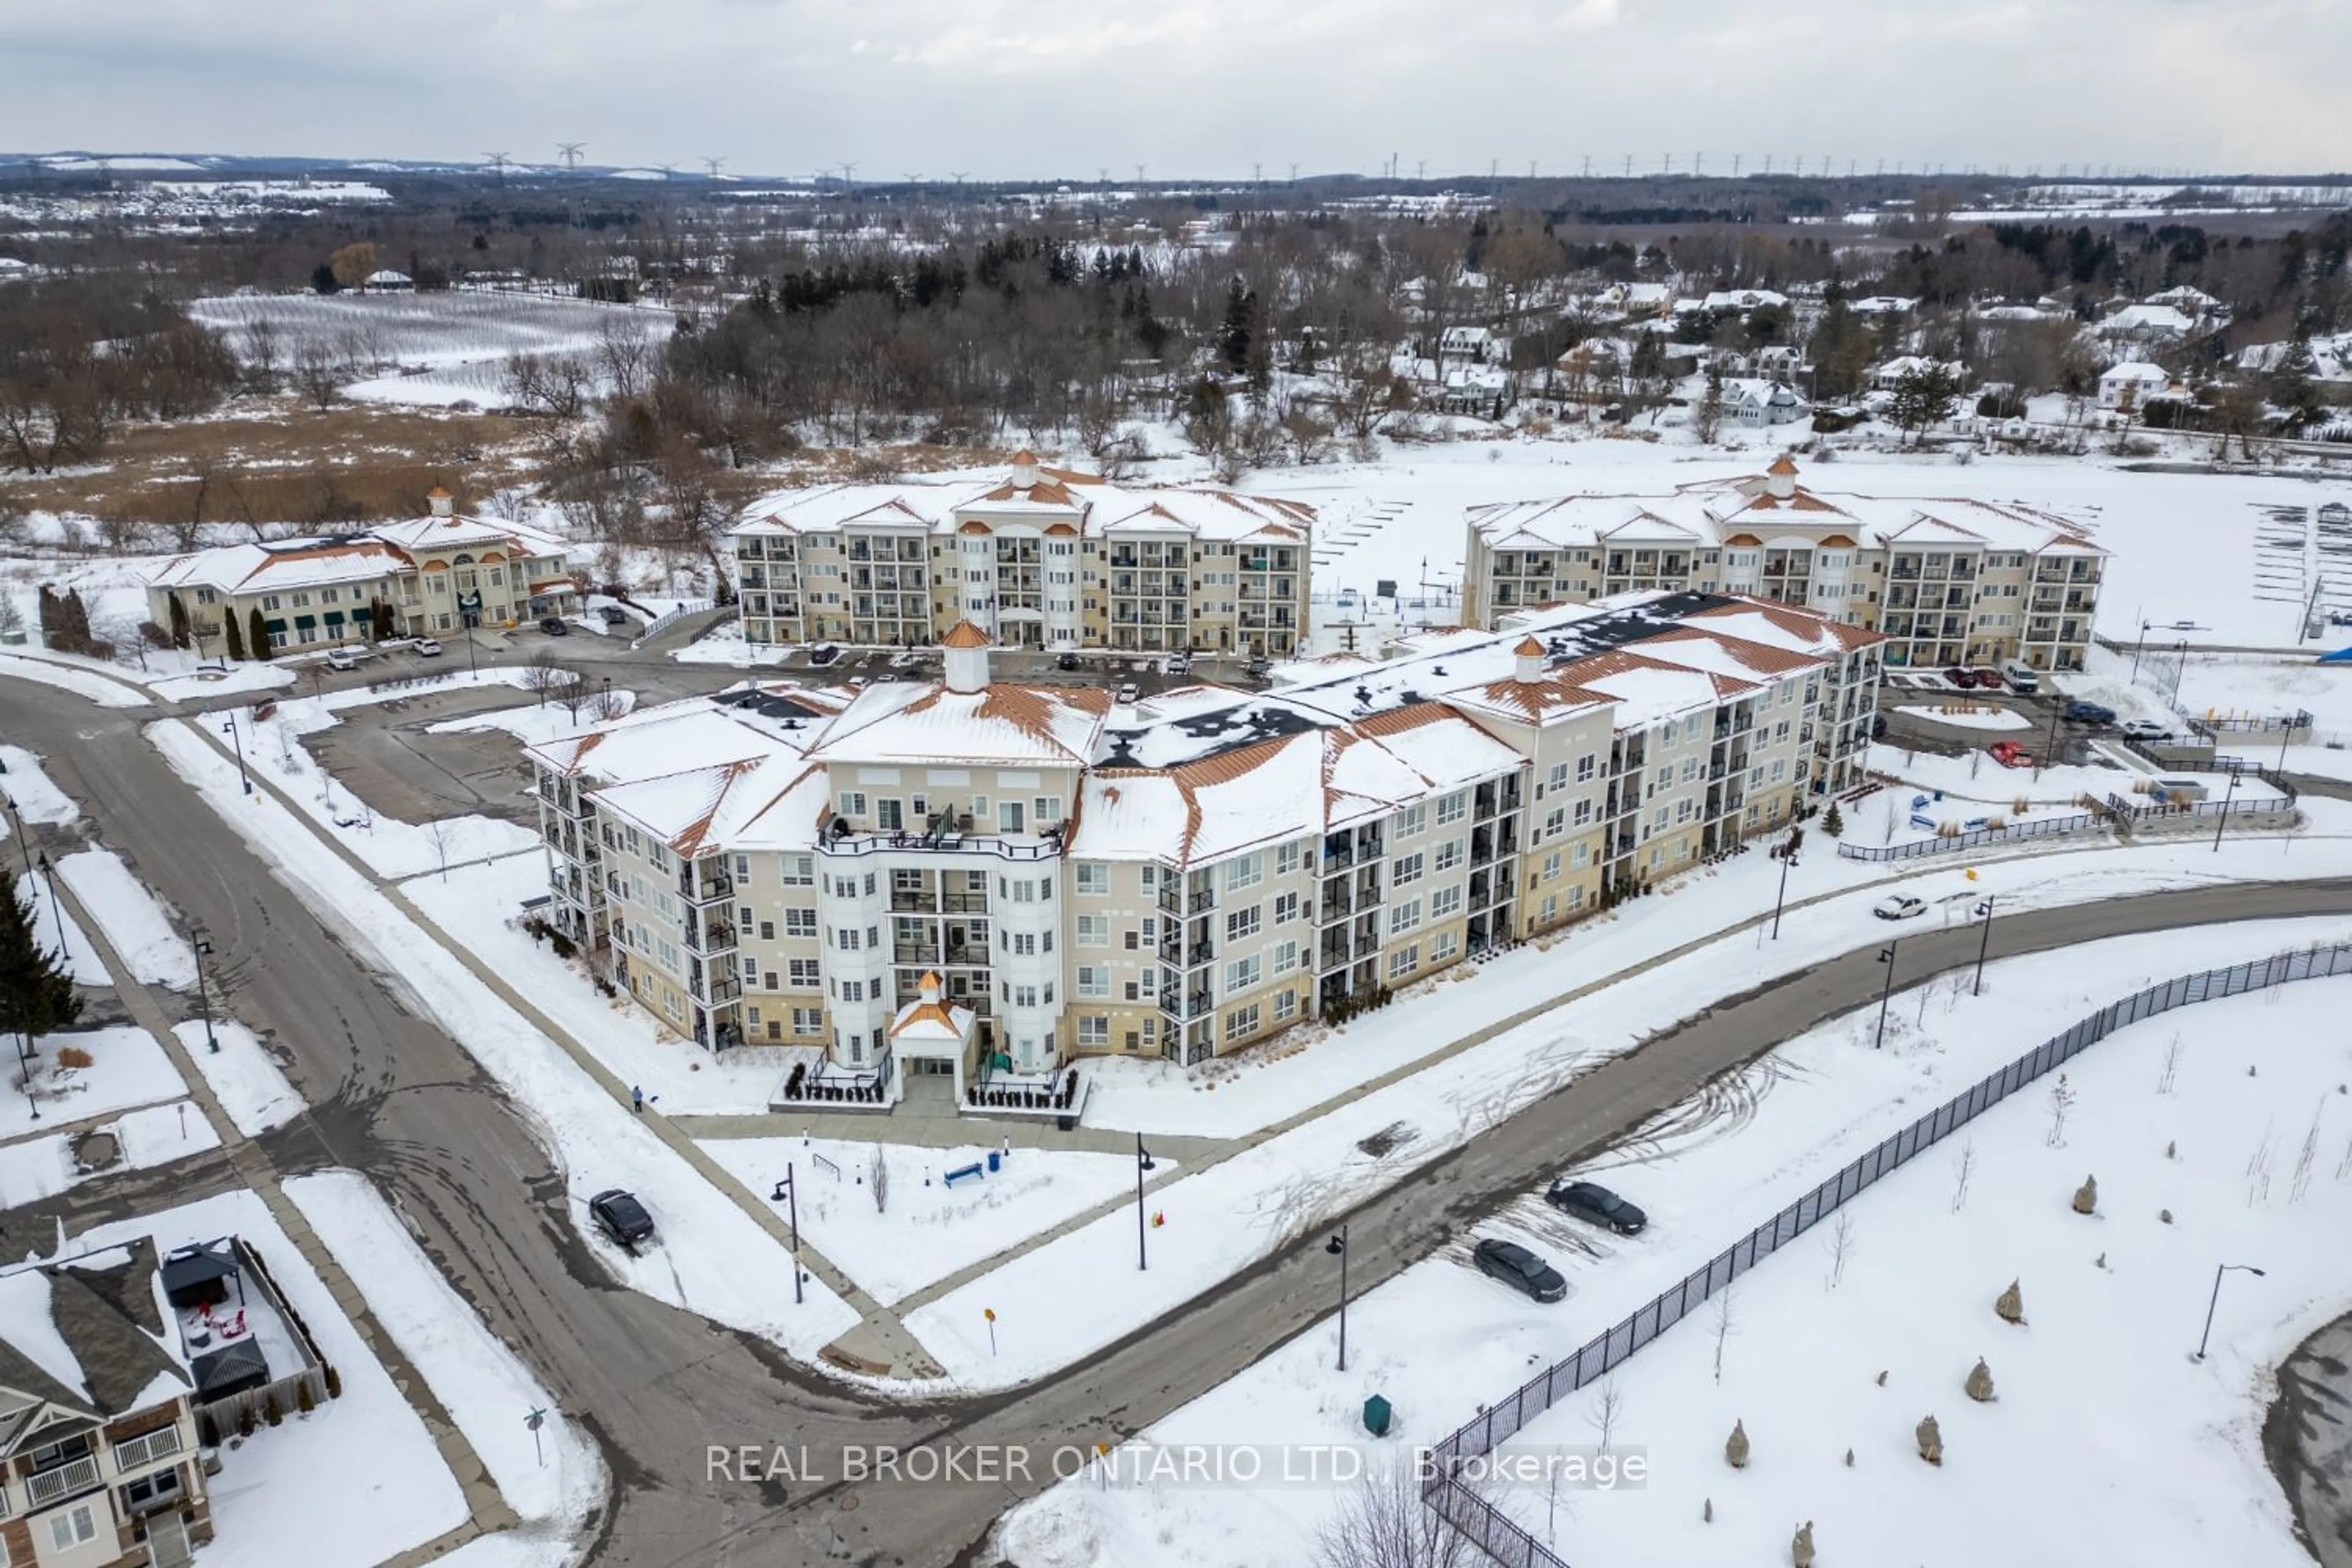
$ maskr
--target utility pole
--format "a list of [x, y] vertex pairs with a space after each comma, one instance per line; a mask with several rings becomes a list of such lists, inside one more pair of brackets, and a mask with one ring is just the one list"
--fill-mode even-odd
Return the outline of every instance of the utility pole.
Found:
[[570, 173], [577, 173], [580, 157], [584, 148], [584, 142], [559, 142], [560, 156]]
[[508, 155], [502, 153], [488, 153], [484, 155], [486, 160], [492, 167], [499, 189], [503, 193], [506, 169], [509, 161]]
[[1344, 1223], [1338, 1233], [1327, 1242], [1327, 1253], [1338, 1257], [1340, 1261], [1339, 1333], [1337, 1370], [1344, 1373], [1346, 1370], [1346, 1330], [1349, 1292], [1348, 1274], [1349, 1246], [1349, 1226]]
[[719, 157], [706, 157], [702, 161], [705, 164], [708, 177], [715, 182], [720, 175], [725, 160]]
[[1139, 1130], [1136, 1136], [1137, 1178], [1137, 1212], [1139, 1233], [1139, 1271], [1148, 1269], [1148, 1251], [1144, 1191], [1145, 1175], [1155, 1168], [1155, 1163], [1145, 1149], [1142, 1134]]

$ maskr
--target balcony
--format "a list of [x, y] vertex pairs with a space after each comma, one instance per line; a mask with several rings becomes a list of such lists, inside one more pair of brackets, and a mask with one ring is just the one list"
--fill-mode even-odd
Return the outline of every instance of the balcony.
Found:
[[99, 1467], [94, 1458], [85, 1456], [50, 1468], [35, 1472], [24, 1479], [28, 1510], [40, 1508], [56, 1501], [96, 1488], [100, 1481]]
[[1320, 900], [1320, 923], [1328, 924], [1348, 919], [1353, 914], [1353, 902], [1349, 887], [1344, 879], [1335, 879], [1325, 884], [1325, 890]]
[[879, 852], [928, 852], [989, 855], [1013, 861], [1043, 861], [1055, 858], [1063, 852], [1059, 837], [1051, 835], [1037, 838], [975, 836], [937, 828], [931, 832], [847, 833], [833, 836], [820, 847], [827, 856], [860, 856]]
[[921, 963], [939, 963], [942, 951], [938, 943], [927, 942], [894, 942], [892, 951], [894, 963], [902, 964]]
[[699, 975], [689, 976], [688, 992], [696, 1000], [714, 1006], [737, 1000], [741, 994], [740, 980], [730, 973], [708, 983]]
[[717, 869], [715, 862], [705, 869], [698, 881], [692, 866], [682, 868], [677, 886], [679, 894], [689, 902], [699, 904], [731, 898], [733, 891], [732, 879], [724, 871]]
[[893, 888], [888, 907], [892, 913], [913, 913], [930, 914], [939, 912], [939, 900], [936, 895], [927, 889], [920, 890], [899, 889]]
[[699, 922], [688, 921], [684, 924], [685, 945], [688, 951], [696, 953], [715, 954], [733, 952], [738, 944], [738, 932], [732, 923], [723, 921]]

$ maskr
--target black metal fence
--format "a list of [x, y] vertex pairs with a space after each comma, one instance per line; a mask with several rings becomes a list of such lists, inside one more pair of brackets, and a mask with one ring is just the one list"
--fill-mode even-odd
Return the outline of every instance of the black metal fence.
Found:
[[2107, 824], [2098, 814], [2081, 813], [2057, 817], [2050, 817], [1883, 846], [1865, 846], [1841, 839], [1837, 852], [1841, 858], [1866, 861], [1890, 861], [1948, 853], [1986, 845], [2047, 837], [2055, 837], [2100, 830]]
[[2352, 943], [2297, 951], [2158, 983], [2089, 1016], [1885, 1140], [1617, 1324], [1493, 1403], [1434, 1447], [1435, 1477], [1423, 1487], [1424, 1500], [1504, 1568], [1569, 1568], [1565, 1561], [1489, 1500], [1454, 1479], [1450, 1461], [1490, 1453], [1541, 1414], [1609, 1373], [1725, 1288], [1891, 1173], [2115, 1031], [2175, 1008], [2305, 979], [2352, 973]]

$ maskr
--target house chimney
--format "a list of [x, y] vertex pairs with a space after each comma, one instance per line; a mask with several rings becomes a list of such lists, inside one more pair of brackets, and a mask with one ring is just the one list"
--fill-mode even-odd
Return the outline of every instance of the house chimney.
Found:
[[1774, 499], [1785, 500], [1793, 497], [1796, 489], [1798, 469], [1791, 458], [1784, 452], [1768, 469], [1766, 490]]
[[945, 681], [950, 691], [967, 694], [980, 692], [990, 684], [988, 635], [968, 619], [960, 621], [941, 640]]
[[1516, 663], [1514, 679], [1521, 683], [1533, 683], [1542, 680], [1545, 672], [1546, 652], [1545, 646], [1530, 635], [1523, 639], [1515, 648]]
[[444, 518], [453, 516], [453, 498], [446, 489], [436, 485], [426, 494], [431, 516]]
[[1024, 448], [1016, 452], [1013, 459], [1010, 483], [1014, 490], [1025, 494], [1034, 489], [1037, 482], [1039, 475], [1038, 459], [1033, 451]]

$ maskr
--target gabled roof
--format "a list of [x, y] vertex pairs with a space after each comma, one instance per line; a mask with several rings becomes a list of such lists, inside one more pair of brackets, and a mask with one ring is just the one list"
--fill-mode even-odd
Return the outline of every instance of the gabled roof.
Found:
[[[0, 1386], [47, 1405], [99, 1420], [127, 1414], [186, 1392], [194, 1384], [166, 1327], [154, 1241], [143, 1237], [126, 1244], [58, 1263], [31, 1265], [0, 1275]], [[29, 1422], [40, 1408], [33, 1405], [21, 1415]], [[5, 1433], [11, 1443], [25, 1435], [19, 1430]]]
[[867, 688], [829, 728], [812, 752], [812, 759], [822, 763], [1077, 766], [1089, 762], [1112, 704], [1111, 693], [1098, 689], [992, 684], [976, 692], [959, 693], [940, 683], [889, 683]]

